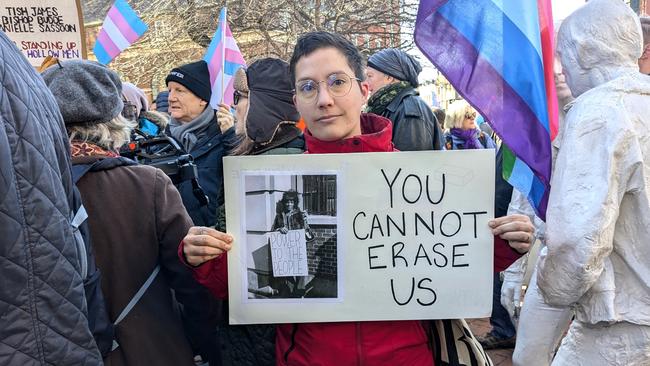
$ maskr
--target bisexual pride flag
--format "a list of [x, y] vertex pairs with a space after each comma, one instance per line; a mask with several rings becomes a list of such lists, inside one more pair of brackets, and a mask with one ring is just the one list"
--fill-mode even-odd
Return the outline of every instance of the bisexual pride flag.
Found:
[[212, 90], [212, 95], [210, 103], [214, 109], [218, 109], [218, 104], [223, 103], [230, 106], [233, 102], [233, 78], [238, 68], [247, 66], [238, 47], [226, 20], [227, 11], [225, 7], [221, 10], [220, 14], [218, 27], [209, 46], [204, 59], [208, 65]]
[[105, 65], [111, 62], [120, 53], [138, 40], [146, 31], [148, 27], [137, 15], [125, 0], [116, 0], [112, 7], [110, 8], [101, 30], [98, 35], [93, 51], [98, 61]]
[[553, 75], [553, 30], [550, 0], [420, 0], [414, 36], [417, 46], [446, 77], [459, 93], [483, 115], [507, 147], [504, 151], [503, 174], [507, 181], [526, 196], [540, 218], [544, 219], [550, 188], [551, 164], [551, 142], [558, 130], [558, 114]]

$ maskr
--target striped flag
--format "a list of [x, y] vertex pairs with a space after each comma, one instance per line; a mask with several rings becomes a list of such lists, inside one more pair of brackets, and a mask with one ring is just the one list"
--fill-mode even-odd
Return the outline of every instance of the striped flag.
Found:
[[510, 184], [527, 196], [539, 217], [544, 220], [550, 187], [551, 163], [551, 142], [558, 130], [558, 114], [553, 75], [553, 30], [550, 0], [522, 1], [479, 0], [422, 0], [419, 6], [414, 37], [419, 48], [447, 78], [461, 95], [483, 115], [506, 145], [503, 174]]
[[238, 68], [247, 66], [238, 47], [226, 20], [227, 11], [225, 7], [221, 9], [218, 27], [209, 46], [204, 59], [208, 65], [210, 76], [210, 80], [212, 87], [212, 95], [210, 103], [213, 108], [217, 110], [219, 102], [230, 106], [233, 102], [233, 77]]
[[109, 63], [120, 53], [138, 40], [146, 31], [148, 27], [137, 15], [125, 0], [116, 0], [112, 7], [110, 8], [101, 30], [98, 35], [93, 51], [98, 61], [105, 65]]

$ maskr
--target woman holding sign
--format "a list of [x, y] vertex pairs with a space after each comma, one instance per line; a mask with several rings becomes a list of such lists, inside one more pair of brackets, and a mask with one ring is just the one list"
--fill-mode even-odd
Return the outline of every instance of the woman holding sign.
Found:
[[[362, 57], [354, 45], [340, 35], [324, 32], [314, 32], [303, 35], [298, 39], [291, 61], [291, 73], [295, 88], [294, 103], [307, 125], [305, 137], [309, 153], [395, 152], [392, 142], [392, 126], [390, 120], [376, 115], [359, 113], [368, 96], [368, 83], [364, 81]], [[380, 366], [434, 366], [434, 359], [427, 334], [427, 323], [419, 320], [401, 320], [397, 321], [364, 321], [281, 324], [276, 326], [277, 332], [275, 348], [278, 366], [345, 365], [362, 364]], [[228, 296], [228, 281], [226, 252], [231, 249], [234, 241], [233, 236], [208, 228], [195, 227], [190, 230], [179, 248], [179, 255], [182, 261], [194, 268], [194, 277], [216, 296], [224, 298]], [[522, 225], [511, 222], [504, 222], [498, 225], [505, 236], [522, 229]], [[513, 239], [529, 238], [529, 225], [524, 232], [515, 233]]]

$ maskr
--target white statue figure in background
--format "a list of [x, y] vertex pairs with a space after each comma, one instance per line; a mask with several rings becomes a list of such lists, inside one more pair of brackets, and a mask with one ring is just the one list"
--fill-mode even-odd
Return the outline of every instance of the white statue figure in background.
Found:
[[[536, 277], [537, 269], [534, 270], [530, 279], [522, 306], [518, 312], [516, 308], [520, 304], [522, 287], [525, 274], [529, 266], [535, 267], [535, 263], [528, 264], [529, 256], [523, 256], [504, 271], [504, 278], [501, 295], [501, 302], [513, 319], [513, 324], [517, 324], [517, 338], [512, 360], [513, 366], [550, 366], [562, 338], [569, 326], [573, 313], [570, 307], [566, 306], [557, 307], [546, 304], [538, 289]], [[555, 81], [559, 111], [559, 122], [560, 132], [552, 144], [553, 162], [553, 168], [560, 147], [559, 143], [562, 138], [565, 116], [564, 109], [567, 104], [573, 101], [573, 97], [566, 83], [561, 68], [559, 59], [556, 58]], [[546, 253], [546, 241], [545, 236], [546, 224], [536, 216], [532, 207], [528, 202], [527, 198], [515, 189], [508, 210], [508, 215], [517, 214], [526, 215], [534, 222], [536, 237], [541, 243], [541, 252]]]
[[551, 185], [546, 231], [547, 253], [540, 256], [537, 278], [539, 289], [548, 305], [572, 306], [576, 315], [552, 365], [650, 365], [650, 77], [639, 73], [637, 61], [642, 53], [641, 29], [638, 17], [620, 0], [591, 0], [564, 21], [559, 31], [558, 52], [569, 87], [576, 98], [567, 113]]

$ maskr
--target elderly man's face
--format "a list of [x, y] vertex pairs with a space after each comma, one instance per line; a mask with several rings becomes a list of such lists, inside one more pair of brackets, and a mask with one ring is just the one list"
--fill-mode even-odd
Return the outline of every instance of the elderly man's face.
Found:
[[200, 115], [205, 109], [207, 105], [207, 101], [202, 100], [181, 84], [173, 81], [168, 82], [169, 95], [168, 100], [169, 104], [168, 111], [171, 117], [182, 123], [186, 123], [190, 122]]

